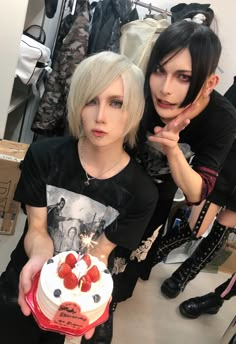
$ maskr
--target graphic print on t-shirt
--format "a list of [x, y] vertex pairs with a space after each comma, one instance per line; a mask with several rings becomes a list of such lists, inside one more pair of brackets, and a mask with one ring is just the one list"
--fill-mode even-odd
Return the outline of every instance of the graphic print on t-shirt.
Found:
[[47, 211], [48, 231], [54, 243], [54, 254], [64, 251], [73, 250], [83, 253], [87, 250], [88, 245], [93, 245], [96, 239], [107, 226], [114, 222], [119, 214], [119, 212], [115, 209], [98, 202], [86, 196], [69, 191], [65, 189], [49, 185], [47, 185]]
[[[147, 134], [147, 140], [143, 144], [138, 147], [138, 152], [136, 158], [137, 162], [142, 164], [145, 170], [155, 183], [162, 183], [163, 181], [162, 179], [164, 175], [170, 174], [170, 169], [166, 154], [164, 154], [161, 144], [154, 142], [149, 141], [148, 138], [151, 134], [149, 131]], [[194, 154], [191, 149], [190, 145], [186, 143], [178, 143], [179, 147], [187, 160], [189, 160]]]

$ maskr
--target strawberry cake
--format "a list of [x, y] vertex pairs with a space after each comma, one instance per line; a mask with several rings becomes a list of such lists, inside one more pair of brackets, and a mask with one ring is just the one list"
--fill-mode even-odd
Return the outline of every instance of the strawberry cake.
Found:
[[39, 309], [50, 322], [50, 324], [77, 331], [86, 328], [96, 322], [104, 313], [111, 298], [111, 294], [113, 289], [113, 282], [110, 273], [105, 264], [93, 256], [86, 253], [83, 257], [74, 251], [63, 252], [51, 258], [45, 263], [41, 271], [36, 292], [36, 298]]

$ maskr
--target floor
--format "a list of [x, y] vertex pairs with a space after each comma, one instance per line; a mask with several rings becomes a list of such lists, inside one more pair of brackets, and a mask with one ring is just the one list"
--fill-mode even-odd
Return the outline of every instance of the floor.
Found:
[[[148, 282], [139, 281], [132, 298], [123, 303], [119, 304], [114, 314], [114, 336], [112, 344], [183, 344], [184, 342], [194, 344], [211, 344], [222, 343], [221, 338], [235, 315], [236, 303], [236, 297], [225, 303], [217, 315], [206, 315], [194, 320], [185, 319], [179, 313], [178, 306], [182, 301], [191, 297], [198, 296], [214, 290], [215, 287], [225, 281], [230, 275], [220, 272], [216, 273], [202, 272], [187, 286], [184, 292], [175, 299], [167, 299], [162, 296], [159, 289], [162, 282], [166, 278], [177, 268], [178, 264], [169, 264], [161, 263], [154, 268]], [[12, 236], [8, 236], [0, 235], [0, 273], [8, 262], [11, 250], [15, 247], [22, 230], [25, 218], [22, 213], [18, 219], [16, 233]], [[79, 338], [74, 339], [66, 339], [65, 344], [77, 344], [80, 342]]]

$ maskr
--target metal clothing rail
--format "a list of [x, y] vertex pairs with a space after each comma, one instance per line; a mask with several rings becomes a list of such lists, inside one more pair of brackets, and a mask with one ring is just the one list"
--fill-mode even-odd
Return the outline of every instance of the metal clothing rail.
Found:
[[171, 13], [171, 12], [162, 9], [152, 5], [151, 3], [145, 3], [138, 0], [134, 0], [133, 3], [134, 4], [149, 9], [150, 13], [152, 11], [160, 12], [158, 13], [163, 13], [169, 16], [173, 15]]

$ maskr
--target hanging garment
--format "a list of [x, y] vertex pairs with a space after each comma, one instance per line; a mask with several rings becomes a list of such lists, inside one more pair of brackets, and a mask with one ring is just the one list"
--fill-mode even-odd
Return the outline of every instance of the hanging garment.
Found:
[[125, 55], [128, 57], [145, 72], [146, 68], [152, 48], [157, 38], [162, 31], [169, 26], [170, 22], [168, 20], [165, 14], [158, 15], [158, 19], [148, 18], [144, 20], [138, 20], [132, 21], [122, 26], [121, 30], [120, 47], [120, 53]]
[[88, 54], [90, 54], [102, 51], [107, 50], [119, 53], [120, 30], [121, 26], [128, 21], [131, 13], [131, 9], [132, 5], [130, 0], [100, 0], [96, 5], [92, 20], [91, 30], [89, 38]]
[[47, 17], [51, 19], [52, 18], [53, 18], [56, 12], [58, 3], [58, 0], [45, 0], [45, 13]]
[[37, 112], [34, 118], [31, 129], [36, 133], [48, 136], [61, 135], [63, 134], [66, 127], [66, 102], [71, 78], [77, 64], [81, 62], [85, 56], [87, 52], [89, 32], [89, 0], [78, 0], [76, 7], [75, 14], [66, 16], [61, 26], [56, 45], [53, 59], [52, 70], [45, 86], [45, 91], [42, 98]]
[[192, 3], [188, 4], [184, 3], [179, 3], [171, 8], [170, 10], [172, 14], [171, 18], [171, 22], [173, 23], [181, 19], [182, 18], [184, 18], [187, 13], [194, 12], [201, 13], [201, 11], [208, 13], [209, 17], [208, 19], [211, 21], [214, 17], [214, 13], [212, 9], [210, 8], [210, 4], [206, 4]]
[[127, 21], [131, 22], [129, 21], [139, 20], [139, 15], [136, 7], [134, 8], [133, 8], [129, 16], [129, 20]]

